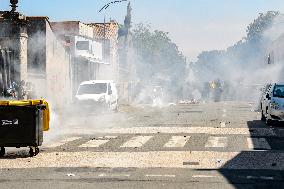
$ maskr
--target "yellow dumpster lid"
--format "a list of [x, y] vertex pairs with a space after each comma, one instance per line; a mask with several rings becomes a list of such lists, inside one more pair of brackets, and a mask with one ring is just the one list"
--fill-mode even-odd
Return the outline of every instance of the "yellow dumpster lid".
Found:
[[9, 101], [11, 100], [4, 101], [0, 101], [0, 106], [24, 106], [39, 105], [44, 104], [45, 100], [41, 99], [42, 100], [19, 100], [21, 101], [17, 100], [13, 101], [14, 100]]

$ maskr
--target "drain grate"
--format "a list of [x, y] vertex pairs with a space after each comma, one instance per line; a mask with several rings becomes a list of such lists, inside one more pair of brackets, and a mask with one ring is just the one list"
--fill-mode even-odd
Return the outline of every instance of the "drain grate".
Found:
[[183, 162], [183, 165], [199, 165], [199, 162]]

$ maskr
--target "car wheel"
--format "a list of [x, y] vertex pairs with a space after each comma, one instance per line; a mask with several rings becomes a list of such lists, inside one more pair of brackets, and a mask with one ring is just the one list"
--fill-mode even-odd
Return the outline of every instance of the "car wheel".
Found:
[[263, 112], [263, 109], [261, 112], [261, 121], [266, 121], [266, 118]]
[[117, 113], [118, 111], [118, 104], [116, 102], [116, 108], [115, 106], [114, 112]]
[[266, 119], [266, 124], [269, 126], [273, 125], [274, 121], [270, 119]]
[[36, 156], [35, 155], [35, 151], [31, 146], [29, 152], [30, 157]]
[[0, 149], [0, 157], [3, 157], [5, 154], [5, 149], [6, 148], [2, 147]]

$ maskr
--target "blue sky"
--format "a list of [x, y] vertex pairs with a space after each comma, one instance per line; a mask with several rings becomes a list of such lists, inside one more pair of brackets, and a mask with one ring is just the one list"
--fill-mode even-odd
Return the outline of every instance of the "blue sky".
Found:
[[[171, 39], [179, 45], [181, 51], [193, 61], [202, 50], [224, 49], [239, 40], [245, 35], [246, 27], [261, 12], [265, 12], [269, 10], [277, 10], [284, 13], [284, 0], [132, 0], [133, 12], [133, 23], [145, 22], [150, 23], [154, 28], [170, 32]], [[106, 11], [99, 13], [98, 12], [102, 6], [112, 0], [19, 0], [19, 11], [27, 15], [38, 16], [48, 16], [51, 21], [70, 20], [79, 20], [85, 22], [102, 22], [105, 14], [107, 19], [113, 18], [122, 24], [126, 11], [126, 3], [117, 4], [112, 6]], [[0, 0], [0, 10], [9, 10], [9, 0]]]

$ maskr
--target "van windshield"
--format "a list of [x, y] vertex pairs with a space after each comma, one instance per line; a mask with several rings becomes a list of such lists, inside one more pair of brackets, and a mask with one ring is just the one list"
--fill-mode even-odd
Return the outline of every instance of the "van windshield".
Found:
[[80, 85], [78, 92], [78, 95], [89, 94], [99, 94], [106, 93], [107, 91], [107, 84], [105, 83], [96, 83], [94, 84], [88, 84]]
[[284, 98], [284, 85], [276, 85], [274, 88], [273, 93], [273, 97], [275, 97]]

